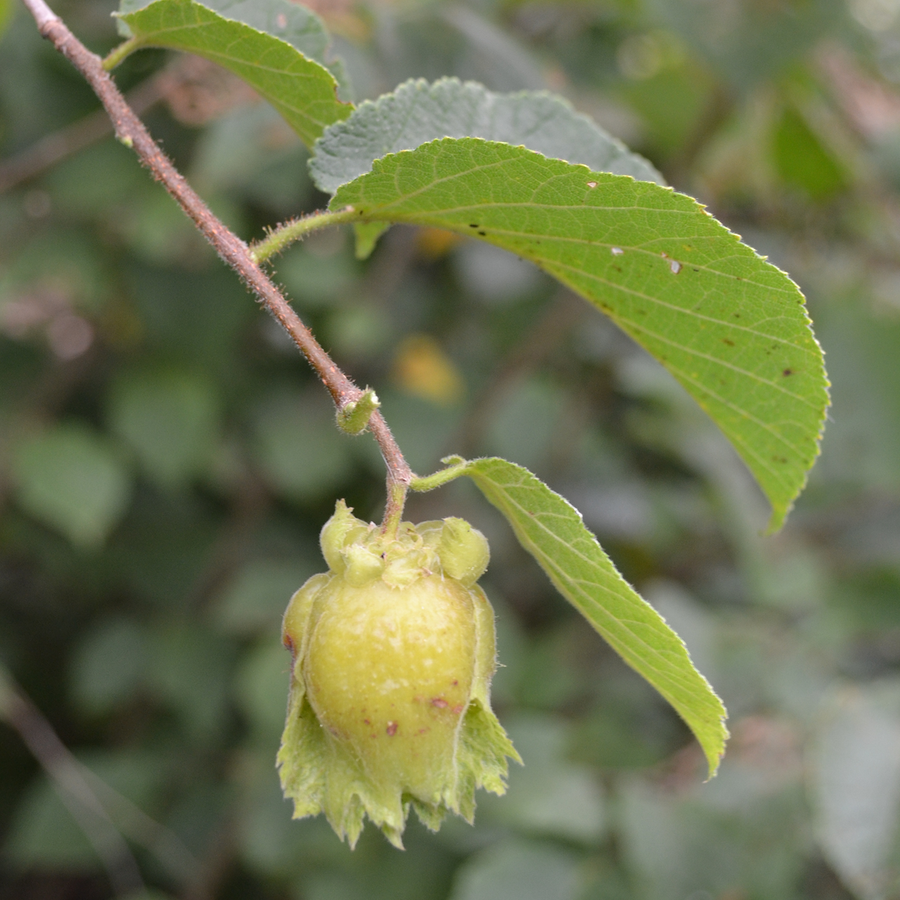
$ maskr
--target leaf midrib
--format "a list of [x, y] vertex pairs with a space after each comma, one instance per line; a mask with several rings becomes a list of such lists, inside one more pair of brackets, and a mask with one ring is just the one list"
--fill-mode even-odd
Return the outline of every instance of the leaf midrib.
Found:
[[[617, 591], [597, 581], [576, 580], [564, 574], [551, 555], [540, 549], [520, 524], [519, 530], [526, 538], [534, 555], [540, 556], [548, 567], [554, 571], [560, 581], [567, 584], [588, 605], [602, 613], [604, 621], [618, 624], [655, 658], [661, 660], [690, 658], [686, 648], [681, 643], [680, 650], [674, 649], [667, 654], [650, 644], [635, 630], [628, 625], [648, 627], [647, 623], [613, 616], [597, 599], [593, 597], [581, 586], [582, 582], [606, 591], [626, 601], [646, 602], [630, 589], [626, 592]], [[593, 571], [603, 574], [605, 580], [612, 576], [618, 584], [626, 585], [614, 568], [611, 573], [576, 549], [574, 544], [561, 539], [541, 521], [542, 517], [553, 513], [530, 512], [511, 498], [509, 488], [527, 489], [521, 483], [503, 486], [496, 482], [503, 489], [502, 501], [519, 511], [555, 543], [574, 555]], [[674, 677], [658, 668], [658, 664], [645, 667], [656, 673], [667, 683], [682, 686], [682, 690], [695, 697], [695, 691], [690, 687], [691, 677], [686, 682]], [[628, 655], [636, 655], [634, 648], [628, 648]], [[646, 663], [646, 656], [641, 656], [641, 662]], [[614, 643], [621, 644], [621, 639], [617, 638]], [[615, 631], [607, 626], [608, 633]], [[626, 655], [617, 648], [621, 655]]]

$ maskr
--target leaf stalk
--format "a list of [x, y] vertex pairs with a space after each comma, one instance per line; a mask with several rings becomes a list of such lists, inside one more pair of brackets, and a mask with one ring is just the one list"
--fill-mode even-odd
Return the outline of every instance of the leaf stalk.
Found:
[[315, 231], [349, 222], [354, 219], [354, 209], [350, 207], [335, 212], [327, 211], [319, 211], [277, 227], [269, 232], [267, 237], [251, 246], [250, 253], [252, 259], [259, 264], [284, 250], [292, 243]]
[[102, 67], [106, 72], [110, 72], [119, 65], [130, 55], [139, 49], [141, 45], [134, 37], [126, 40], [113, 49], [102, 61]]

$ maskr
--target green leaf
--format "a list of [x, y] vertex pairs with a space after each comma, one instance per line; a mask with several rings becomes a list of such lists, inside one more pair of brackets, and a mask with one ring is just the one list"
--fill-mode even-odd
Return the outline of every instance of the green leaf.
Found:
[[0, 36], [2, 36], [11, 22], [14, 9], [14, 5], [11, 0], [0, 0]]
[[79, 423], [59, 425], [46, 433], [23, 442], [15, 449], [12, 472], [18, 504], [34, 517], [63, 534], [75, 545], [91, 548], [101, 545], [112, 528], [124, 513], [130, 495], [130, 480], [128, 472], [119, 457], [103, 438]]
[[810, 756], [810, 782], [817, 838], [825, 858], [856, 897], [874, 900], [890, 894], [888, 886], [897, 884], [896, 837], [900, 814], [900, 706], [898, 702], [900, 681], [885, 678], [863, 686], [836, 685], [826, 701]]
[[166, 488], [180, 488], [209, 468], [218, 432], [218, 411], [214, 386], [208, 379], [190, 372], [171, 368], [127, 371], [114, 382], [109, 400], [109, 417], [112, 428], [132, 449], [146, 471], [157, 483]]
[[407, 81], [391, 93], [361, 104], [347, 120], [329, 127], [317, 144], [308, 168], [319, 189], [332, 194], [339, 186], [371, 170], [375, 160], [389, 153], [412, 150], [426, 142], [445, 137], [474, 137], [524, 146], [548, 156], [588, 166], [592, 169], [663, 183], [662, 176], [644, 159], [628, 149], [589, 118], [576, 112], [564, 99], [545, 92], [497, 94], [476, 83], [446, 77], [432, 84], [422, 79]]
[[[289, 0], [207, 0], [200, 5], [228, 19], [243, 23], [258, 31], [268, 34], [290, 44], [306, 57], [327, 67], [327, 55], [331, 39], [321, 19], [310, 10]], [[118, 14], [125, 36], [133, 36], [121, 18], [152, 5], [153, 0], [120, 0]]]
[[90, 715], [106, 715], [133, 696], [142, 680], [146, 658], [144, 634], [135, 622], [122, 616], [105, 620], [80, 642], [74, 657], [68, 681], [72, 694], [80, 709]]
[[850, 181], [850, 174], [846, 166], [829, 145], [828, 136], [815, 129], [804, 108], [791, 104], [784, 108], [773, 130], [772, 141], [772, 156], [777, 172], [786, 184], [798, 188], [815, 201], [826, 201], [847, 187]]
[[331, 203], [332, 210], [353, 206], [360, 221], [386, 221], [435, 226], [479, 237], [533, 262], [596, 305], [670, 370], [733, 443], [772, 503], [771, 530], [781, 526], [816, 457], [828, 399], [822, 352], [812, 333], [802, 294], [788, 277], [741, 242], [691, 198], [655, 184], [591, 170], [518, 147], [468, 138], [440, 140], [376, 161], [373, 171], [338, 189]]
[[350, 440], [335, 429], [332, 409], [317, 395], [274, 391], [258, 408], [255, 425], [254, 457], [267, 481], [278, 494], [303, 503], [334, 490], [346, 475], [351, 459]]
[[283, 646], [272, 640], [270, 632], [263, 640], [242, 655], [240, 665], [235, 677], [234, 695], [243, 715], [256, 731], [274, 743], [279, 738], [284, 726], [285, 710], [284, 700], [289, 684], [289, 677], [285, 663], [285, 652]]
[[[16, 868], [92, 871], [99, 866], [98, 845], [113, 853], [123, 834], [148, 841], [148, 830], [139, 808], [147, 808], [161, 795], [167, 778], [166, 764], [172, 757], [132, 747], [128, 753], [96, 751], [77, 759], [62, 757], [53, 770], [35, 778], [25, 788], [4, 844], [4, 860], [12, 862]], [[177, 852], [155, 826], [156, 831], [150, 831], [154, 851], [171, 859]], [[85, 795], [81, 785], [85, 781], [105, 811], [101, 814]]]
[[771, 84], [785, 68], [790, 72], [830, 30], [837, 34], [846, 29], [846, 6], [827, 0], [816, 4], [815, 14], [807, 15], [791, 4], [775, 4], [761, 8], [746, 5], [674, 3], [669, 0], [649, 0], [644, 9], [664, 35], [667, 31], [683, 40], [692, 59], [712, 64], [740, 95], [746, 95], [758, 84]]
[[[132, 36], [131, 48], [162, 47], [194, 53], [227, 68], [245, 81], [276, 108], [307, 146], [311, 146], [327, 126], [350, 115], [353, 106], [337, 100], [337, 83], [331, 72], [289, 43], [241, 22], [226, 18], [206, 7], [188, 0], [157, 0], [139, 11], [119, 14]], [[251, 4], [241, 3], [227, 8], [246, 15]], [[271, 11], [253, 17], [252, 21], [261, 23]], [[294, 35], [298, 43], [306, 44]]]
[[364, 260], [371, 255], [380, 237], [390, 226], [390, 222], [379, 222], [363, 222], [355, 224], [355, 255], [357, 259]]
[[71, 872], [91, 871], [98, 865], [94, 848], [48, 778], [41, 777], [27, 787], [17, 808], [5, 842], [4, 857], [16, 867], [27, 868], [35, 867], [65, 869]]
[[581, 884], [583, 873], [579, 859], [573, 853], [547, 842], [534, 841], [513, 837], [498, 843], [468, 858], [458, 870], [450, 896], [451, 900], [544, 900], [550, 896], [559, 900], [573, 900], [582, 895]]
[[526, 763], [523, 767], [513, 767], [509, 774], [507, 794], [501, 798], [489, 794], [480, 801], [479, 812], [482, 821], [504, 824], [516, 831], [555, 837], [596, 846], [605, 831], [604, 800], [600, 785], [590, 767], [567, 760], [567, 749], [571, 744], [570, 723], [557, 716], [532, 713], [505, 719], [504, 726]]
[[578, 511], [526, 469], [500, 458], [487, 458], [468, 462], [457, 460], [453, 473], [470, 476], [487, 499], [506, 517], [522, 546], [533, 556], [560, 592], [574, 605], [606, 641], [675, 708], [700, 742], [707, 759], [711, 776], [716, 772], [728, 734], [724, 724], [726, 709], [703, 676], [696, 670], [681, 639], [674, 633], [657, 612], [626, 583], [584, 523]]
[[[289, 563], [274, 558], [250, 561], [224, 590], [215, 607], [214, 614], [216, 623], [225, 631], [237, 635], [269, 634], [280, 622], [289, 599], [304, 582], [315, 573], [316, 569], [312, 561], [304, 559], [292, 559]], [[282, 702], [281, 719], [284, 711]]]
[[204, 626], [179, 623], [163, 628], [148, 641], [150, 663], [147, 668], [148, 688], [176, 711], [186, 732], [194, 741], [213, 740], [227, 726], [234, 644], [228, 639]]

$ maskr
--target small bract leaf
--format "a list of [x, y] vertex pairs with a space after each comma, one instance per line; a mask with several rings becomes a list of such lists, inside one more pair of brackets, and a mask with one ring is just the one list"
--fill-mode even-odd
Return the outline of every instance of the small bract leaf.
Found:
[[355, 250], [355, 255], [357, 259], [364, 260], [370, 256], [374, 249], [380, 236], [390, 227], [390, 222], [364, 222], [355, 224], [355, 237], [356, 241]]
[[576, 607], [622, 658], [664, 696], [689, 726], [705, 752], [711, 776], [716, 772], [728, 734], [725, 725], [726, 709], [704, 677], [695, 668], [681, 639], [620, 575], [591, 532], [586, 528], [578, 511], [526, 469], [498, 457], [471, 461], [453, 471], [470, 476], [485, 496], [508, 520], [522, 546], [533, 556], [560, 592]]
[[[349, 115], [353, 107], [338, 100], [334, 75], [321, 64], [305, 55], [294, 45], [241, 22], [224, 17], [210, 9], [191, 0], [158, 0], [137, 11], [121, 13], [120, 18], [130, 31], [135, 47], [162, 47], [194, 53], [222, 66], [240, 77], [273, 105], [307, 146], [311, 146], [327, 126]], [[251, 4], [241, 3], [229, 8], [246, 14]]]
[[443, 137], [473, 137], [525, 146], [544, 155], [586, 165], [593, 170], [617, 173], [663, 184], [663, 178], [649, 162], [631, 151], [589, 118], [579, 113], [564, 99], [542, 91], [499, 95], [476, 83], [446, 77], [432, 84], [422, 79], [407, 81], [391, 93], [361, 104], [345, 122], [331, 126], [317, 143], [309, 167], [314, 181], [322, 190], [332, 194], [339, 186], [371, 170], [374, 160], [387, 154], [415, 148], [424, 143]]
[[368, 388], [358, 400], [351, 402], [337, 412], [337, 423], [339, 428], [347, 433], [355, 435], [363, 432], [366, 428], [372, 413], [380, 407], [380, 402], [374, 390]]
[[770, 500], [773, 510], [770, 529], [781, 525], [817, 455], [828, 399], [822, 352], [813, 335], [801, 292], [786, 274], [764, 260], [706, 212], [695, 200], [653, 183], [591, 170], [519, 147], [472, 138], [446, 138], [376, 161], [372, 171], [337, 190], [331, 208], [354, 207], [360, 221], [390, 221], [440, 227], [485, 240], [531, 261], [586, 298], [656, 357], [675, 377], [731, 440]]

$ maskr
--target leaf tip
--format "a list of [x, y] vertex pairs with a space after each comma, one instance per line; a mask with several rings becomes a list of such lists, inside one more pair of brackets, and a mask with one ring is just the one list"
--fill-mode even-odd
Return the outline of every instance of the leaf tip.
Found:
[[763, 534], [766, 536], [771, 536], [781, 530], [785, 523], [788, 514], [793, 504], [789, 504], [783, 506], [773, 507], [771, 515]]
[[704, 780], [704, 784], [710, 782], [718, 773], [720, 766], [725, 754], [725, 746], [730, 734], [725, 726], [725, 716], [721, 720], [722, 735], [717, 748], [713, 749], [703, 748], [707, 762], [708, 768], [707, 776]]

